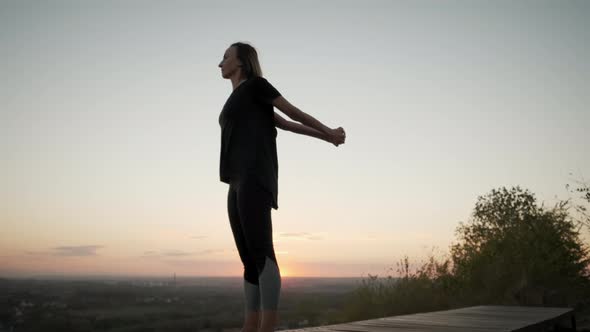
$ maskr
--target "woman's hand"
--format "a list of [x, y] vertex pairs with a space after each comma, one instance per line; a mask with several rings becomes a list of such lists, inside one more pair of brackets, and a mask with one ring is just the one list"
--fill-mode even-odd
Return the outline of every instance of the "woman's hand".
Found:
[[341, 127], [339, 127], [335, 129], [332, 129], [327, 140], [336, 146], [345, 143], [346, 134], [345, 133], [344, 129]]

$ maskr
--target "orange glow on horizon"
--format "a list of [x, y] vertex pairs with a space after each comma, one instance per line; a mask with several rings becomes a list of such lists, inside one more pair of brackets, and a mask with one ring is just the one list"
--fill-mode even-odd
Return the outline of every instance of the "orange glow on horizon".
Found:
[[279, 266], [280, 274], [283, 277], [290, 277], [294, 276], [293, 270], [288, 267], [283, 266]]

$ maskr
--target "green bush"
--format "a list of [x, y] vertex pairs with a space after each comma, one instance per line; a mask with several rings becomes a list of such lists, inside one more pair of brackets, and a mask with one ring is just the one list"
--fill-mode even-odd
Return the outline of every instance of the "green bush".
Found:
[[468, 304], [487, 303], [533, 305], [571, 305], [579, 300], [580, 290], [588, 285], [588, 250], [581, 240], [576, 225], [568, 214], [567, 203], [559, 203], [551, 209], [536, 206], [534, 195], [517, 187], [509, 190], [502, 188], [478, 199], [470, 223], [460, 225], [457, 230], [460, 242], [452, 246], [453, 274], [461, 301]]
[[581, 240], [577, 224], [568, 213], [568, 201], [560, 202], [550, 209], [537, 206], [534, 195], [518, 186], [509, 189], [501, 188], [478, 198], [474, 211], [468, 223], [460, 223], [456, 231], [459, 240], [451, 246], [450, 259], [430, 256], [427, 262], [418, 267], [415, 272], [411, 272], [409, 259], [405, 257], [398, 265], [398, 277], [379, 278], [371, 275], [359, 285], [351, 295], [345, 311], [349, 321], [482, 304], [563, 306], [576, 306], [590, 296], [590, 274], [588, 268], [590, 261], [588, 248]]
[[375, 275], [369, 275], [368, 279], [361, 281], [361, 285], [352, 293], [345, 311], [348, 320], [358, 320], [436, 310], [452, 306], [452, 280], [450, 272], [450, 261], [446, 259], [437, 259], [433, 256], [413, 273], [409, 268], [410, 262], [406, 256], [398, 265], [398, 273], [400, 277], [386, 276], [388, 277], [380, 279]]

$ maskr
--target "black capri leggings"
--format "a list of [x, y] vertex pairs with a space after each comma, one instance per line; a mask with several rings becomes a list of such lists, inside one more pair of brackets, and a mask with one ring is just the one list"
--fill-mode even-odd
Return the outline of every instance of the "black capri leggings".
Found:
[[277, 310], [281, 284], [280, 273], [274, 250], [272, 232], [271, 210], [272, 198], [271, 193], [264, 189], [254, 177], [246, 177], [230, 183], [228, 195], [228, 214], [233, 235], [244, 269], [244, 284], [246, 300], [246, 310], [251, 311], [258, 311], [261, 305], [264, 310]]

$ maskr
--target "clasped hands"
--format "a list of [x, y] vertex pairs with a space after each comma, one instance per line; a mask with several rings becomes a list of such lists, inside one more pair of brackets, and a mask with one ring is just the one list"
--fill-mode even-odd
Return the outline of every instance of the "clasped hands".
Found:
[[340, 145], [345, 143], [346, 135], [345, 130], [341, 127], [339, 127], [335, 129], [332, 129], [328, 136], [328, 141], [336, 146]]

